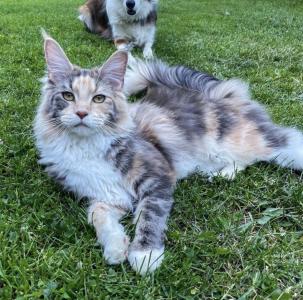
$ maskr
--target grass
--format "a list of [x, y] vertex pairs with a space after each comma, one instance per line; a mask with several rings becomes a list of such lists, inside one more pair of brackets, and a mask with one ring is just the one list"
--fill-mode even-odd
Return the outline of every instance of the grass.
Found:
[[[74, 63], [87, 67], [102, 63], [114, 50], [114, 46], [86, 32], [76, 18], [76, 9], [82, 0], [7, 0], [0, 2], [0, 299], [34, 299], [38, 298], [61, 299], [289, 299], [303, 299], [303, 197], [302, 176], [272, 165], [260, 164], [250, 167], [231, 183], [219, 178], [210, 184], [204, 177], [195, 176], [180, 182], [175, 193], [175, 205], [169, 224], [165, 261], [159, 271], [150, 277], [142, 278], [134, 273], [128, 265], [107, 266], [104, 261], [93, 230], [86, 222], [84, 203], [76, 204], [72, 196], [63, 192], [61, 188], [48, 178], [37, 164], [37, 156], [32, 137], [32, 122], [39, 97], [39, 79], [44, 73], [44, 63], [40, 27], [44, 28], [60, 42]], [[250, 83], [253, 97], [265, 104], [276, 122], [303, 129], [302, 117], [303, 107], [303, 39], [303, 3], [299, 0], [187, 0], [161, 0], [157, 40], [155, 47], [157, 55], [172, 64], [183, 64], [215, 74], [219, 78], [241, 77]], [[131, 230], [129, 219], [125, 219], [126, 227]]]

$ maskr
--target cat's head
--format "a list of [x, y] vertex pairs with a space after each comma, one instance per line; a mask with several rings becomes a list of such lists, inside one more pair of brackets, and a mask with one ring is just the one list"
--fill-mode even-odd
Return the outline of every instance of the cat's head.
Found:
[[44, 48], [47, 67], [47, 74], [45, 79], [43, 111], [48, 125], [63, 131], [81, 136], [88, 136], [96, 133], [109, 134], [113, 134], [123, 130], [127, 123], [129, 118], [127, 108], [127, 103], [122, 91], [128, 56], [127, 52], [121, 51], [116, 52], [100, 67], [88, 70], [72, 65], [59, 44], [53, 39], [45, 35], [44, 44]]

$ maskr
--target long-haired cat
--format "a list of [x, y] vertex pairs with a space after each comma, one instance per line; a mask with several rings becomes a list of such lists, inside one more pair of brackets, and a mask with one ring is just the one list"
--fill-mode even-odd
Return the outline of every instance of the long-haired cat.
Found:
[[[166, 224], [173, 202], [173, 192], [176, 181], [198, 170], [209, 176], [222, 175], [232, 179], [236, 172], [257, 161], [273, 161], [280, 165], [300, 170], [303, 168], [303, 136], [298, 130], [275, 125], [261, 106], [250, 99], [247, 86], [239, 80], [222, 81], [208, 75], [182, 67], [169, 67], [160, 62], [144, 62], [132, 59], [131, 68], [126, 73], [128, 57], [127, 52], [117, 51], [102, 66], [89, 70], [72, 65], [56, 41], [49, 37], [45, 37], [45, 54], [47, 65], [47, 74], [44, 80], [42, 95], [34, 126], [37, 146], [41, 156], [40, 163], [46, 166], [47, 173], [79, 197], [85, 197], [89, 199], [88, 218], [95, 228], [98, 240], [103, 247], [104, 257], [109, 264], [122, 263], [126, 258], [135, 270], [142, 274], [154, 271], [163, 261]], [[131, 243], [119, 220], [129, 211], [133, 212], [136, 225], [135, 235]], [[126, 96], [147, 88], [147, 93], [140, 102], [133, 104], [127, 102]]]

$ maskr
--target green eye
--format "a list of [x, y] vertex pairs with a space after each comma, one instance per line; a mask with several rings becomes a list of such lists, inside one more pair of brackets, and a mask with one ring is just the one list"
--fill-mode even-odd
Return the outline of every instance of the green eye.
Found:
[[75, 99], [73, 94], [70, 92], [63, 92], [62, 94], [63, 98], [67, 101], [74, 101], [74, 99]]
[[105, 101], [106, 97], [105, 96], [100, 94], [101, 95], [97, 95], [93, 97], [92, 101], [96, 103], [103, 103]]

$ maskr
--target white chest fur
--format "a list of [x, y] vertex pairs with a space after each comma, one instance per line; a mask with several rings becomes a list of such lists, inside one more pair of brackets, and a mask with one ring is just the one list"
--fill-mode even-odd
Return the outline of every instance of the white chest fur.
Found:
[[41, 154], [40, 163], [49, 166], [47, 169], [51, 173], [55, 173], [59, 177], [64, 179], [64, 184], [67, 189], [72, 191], [80, 197], [85, 197], [131, 209], [131, 198], [120, 174], [114, 167], [112, 162], [105, 160], [104, 155], [110, 146], [111, 140], [97, 137], [86, 139], [72, 139], [63, 136], [53, 142], [45, 143], [37, 143]]

